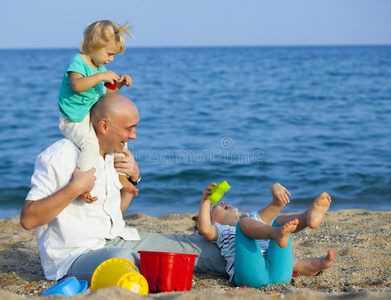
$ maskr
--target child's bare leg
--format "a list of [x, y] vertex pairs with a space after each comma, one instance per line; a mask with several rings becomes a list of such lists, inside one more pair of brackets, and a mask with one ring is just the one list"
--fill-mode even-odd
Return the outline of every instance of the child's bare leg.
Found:
[[129, 181], [126, 175], [121, 174], [117, 174], [119, 175], [119, 179], [122, 185], [125, 190], [126, 191], [131, 194], [135, 196], [139, 195], [138, 194], [138, 189], [131, 183]]
[[286, 223], [279, 227], [274, 227], [255, 220], [251, 218], [248, 217], [241, 219], [240, 224], [242, 232], [249, 237], [256, 240], [263, 239], [273, 239], [277, 243], [279, 247], [283, 248], [287, 246], [289, 239], [290, 234], [295, 231], [299, 221], [296, 219]]
[[285, 215], [279, 216], [277, 219], [278, 224], [284, 224], [294, 219], [299, 219], [299, 224], [295, 232], [299, 232], [300, 231], [307, 227], [314, 229], [318, 227], [321, 223], [325, 214], [328, 210], [330, 206], [331, 202], [331, 197], [327, 193], [323, 193], [318, 197], [317, 197], [308, 209], [304, 212], [299, 214]]
[[295, 272], [301, 275], [310, 276], [314, 276], [318, 274], [322, 270], [330, 268], [333, 264], [335, 260], [336, 251], [334, 250], [328, 250], [328, 254], [324, 257], [317, 258], [303, 259], [299, 259], [293, 268], [293, 272]]

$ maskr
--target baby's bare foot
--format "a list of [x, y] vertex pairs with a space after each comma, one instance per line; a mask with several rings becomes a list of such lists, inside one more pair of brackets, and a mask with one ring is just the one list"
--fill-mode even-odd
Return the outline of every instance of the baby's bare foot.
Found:
[[133, 184], [129, 182], [126, 176], [120, 175], [119, 178], [124, 190], [130, 194], [137, 196], [138, 194], [138, 190]]
[[80, 198], [86, 202], [86, 203], [90, 204], [98, 199], [97, 197], [92, 197], [90, 193], [88, 192], [82, 194], [78, 197]]
[[299, 222], [298, 219], [296, 219], [294, 220], [289, 222], [279, 227], [280, 232], [279, 233], [274, 240], [278, 245], [279, 247], [284, 248], [288, 245], [289, 239], [290, 234], [295, 231]]
[[88, 192], [82, 194], [78, 197], [85, 201], [88, 200], [90, 200], [92, 197], [90, 193]]
[[306, 214], [307, 226], [313, 229], [317, 228], [321, 223], [323, 219], [324, 216], [328, 210], [330, 206], [331, 202], [331, 198], [328, 194], [324, 192], [318, 197], [315, 200], [306, 212]]
[[328, 250], [328, 254], [324, 257], [307, 259], [301, 260], [300, 258], [296, 264], [293, 269], [293, 271], [298, 273], [301, 275], [310, 276], [314, 276], [318, 274], [323, 270], [330, 268], [333, 264], [335, 260], [336, 251], [334, 250]]

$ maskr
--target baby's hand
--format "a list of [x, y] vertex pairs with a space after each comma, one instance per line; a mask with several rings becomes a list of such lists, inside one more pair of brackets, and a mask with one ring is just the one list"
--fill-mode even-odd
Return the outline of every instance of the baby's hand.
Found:
[[217, 185], [216, 183], [212, 182], [209, 186], [205, 188], [203, 193], [202, 200], [203, 201], [207, 200], [210, 195], [211, 195], [211, 190], [212, 192], [213, 187]]
[[132, 86], [132, 78], [128, 75], [124, 74], [120, 76], [119, 82], [120, 82], [127, 86], [128, 87]]
[[107, 72], [100, 73], [102, 77], [102, 81], [105, 82], [110, 83], [112, 86], [115, 82], [119, 82], [120, 80], [120, 78], [115, 72], [111, 71], [105, 71]]
[[273, 203], [278, 205], [290, 203], [290, 201], [288, 195], [291, 196], [291, 194], [285, 187], [278, 183], [277, 183], [273, 185], [272, 184], [271, 191], [273, 198]]

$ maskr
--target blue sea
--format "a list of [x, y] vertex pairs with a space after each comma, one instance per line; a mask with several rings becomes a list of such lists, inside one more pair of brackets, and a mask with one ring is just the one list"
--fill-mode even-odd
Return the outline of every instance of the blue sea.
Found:
[[[292, 193], [291, 202], [283, 211], [290, 212], [302, 211], [322, 192], [327, 191], [332, 197], [332, 210], [347, 209], [391, 210], [391, 46], [369, 46], [331, 47], [272, 47], [128, 48], [123, 56], [117, 56], [107, 68], [121, 74], [130, 74], [134, 80], [132, 88], [123, 88], [122, 93], [132, 99], [139, 109], [140, 122], [137, 128], [138, 137], [128, 145], [140, 165], [142, 176], [139, 196], [134, 198], [126, 214], [139, 212], [154, 216], [176, 213], [197, 213], [203, 189], [211, 182], [227, 181], [232, 187], [222, 199], [246, 212], [261, 208], [271, 200], [270, 185], [279, 181]], [[58, 129], [58, 114], [57, 99], [64, 68], [77, 49], [49, 50], [0, 50], [0, 93], [1, 105], [0, 166], [0, 218], [8, 218], [19, 214], [29, 188], [36, 155], [62, 137]]]

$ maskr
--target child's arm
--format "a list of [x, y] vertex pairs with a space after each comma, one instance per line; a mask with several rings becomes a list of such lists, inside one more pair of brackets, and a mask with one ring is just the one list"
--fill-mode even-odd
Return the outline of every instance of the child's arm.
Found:
[[125, 84], [128, 87], [132, 86], [132, 79], [129, 75], [123, 74], [122, 76], [121, 74], [119, 81], [118, 81], [115, 89], [113, 90], [109, 89], [108, 88], [106, 93], [109, 94], [107, 93], [118, 92]]
[[267, 223], [268, 223], [274, 219], [280, 212], [285, 205], [290, 202], [288, 195], [291, 196], [290, 192], [283, 186], [281, 184], [277, 183], [272, 185], [271, 190], [272, 195], [273, 199], [271, 203], [261, 210], [258, 211], [258, 216], [259, 214], [260, 219]]
[[273, 202], [275, 202], [277, 204], [285, 204], [283, 205], [290, 203], [289, 197], [287, 196], [291, 196], [291, 194], [285, 187], [278, 183], [274, 183], [271, 188], [271, 192], [273, 197]]
[[199, 213], [198, 229], [202, 236], [203, 236], [210, 241], [216, 241], [218, 237], [218, 231], [217, 227], [211, 224], [210, 205], [210, 201], [208, 198], [209, 195], [211, 195], [211, 191], [214, 186], [216, 186], [216, 183], [212, 183], [207, 187], [205, 188], [201, 201]]
[[82, 74], [75, 72], [70, 72], [70, 83], [73, 90], [77, 93], [83, 92], [93, 87], [103, 81], [103, 82], [107, 82], [111, 84], [114, 84], [114, 82], [118, 82], [121, 78], [114, 72], [110, 71], [106, 71], [106, 72], [99, 73], [89, 76], [84, 77]]

